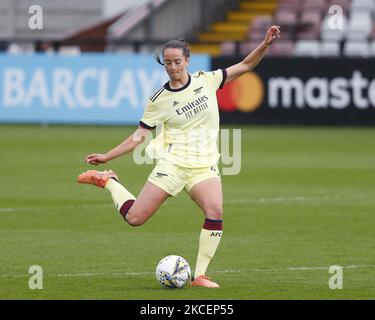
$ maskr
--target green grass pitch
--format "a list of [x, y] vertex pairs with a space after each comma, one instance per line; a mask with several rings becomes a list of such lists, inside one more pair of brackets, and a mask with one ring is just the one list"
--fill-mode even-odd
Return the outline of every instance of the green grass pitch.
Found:
[[[283, 127], [242, 127], [242, 171], [237, 176], [223, 176], [224, 196], [224, 235], [216, 255], [210, 265], [208, 274], [221, 285], [221, 289], [187, 288], [173, 290], [160, 287], [155, 278], [154, 271], [159, 260], [169, 254], [177, 254], [186, 258], [194, 270], [199, 233], [204, 220], [201, 212], [183, 191], [177, 198], [169, 199], [144, 226], [133, 228], [125, 224], [113, 206], [109, 192], [90, 185], [78, 185], [76, 175], [90, 167], [82, 161], [87, 153], [106, 151], [119, 143], [133, 131], [134, 127], [4, 126], [0, 127], [1, 166], [0, 217], [0, 299], [263, 299], [375, 299], [375, 130], [371, 128]], [[116, 170], [123, 184], [135, 194], [139, 193], [153, 165], [135, 165], [132, 156], [128, 155], [98, 168]], [[43, 267], [43, 290], [29, 290], [29, 268], [32, 264]], [[328, 285], [331, 275], [328, 270], [331, 265], [343, 266], [343, 289], [331, 290]]]

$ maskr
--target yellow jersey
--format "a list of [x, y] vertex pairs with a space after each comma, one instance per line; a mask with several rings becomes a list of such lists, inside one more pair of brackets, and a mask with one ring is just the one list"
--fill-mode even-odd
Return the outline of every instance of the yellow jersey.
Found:
[[178, 166], [189, 168], [198, 168], [210, 166], [217, 163], [220, 156], [217, 146], [217, 141], [219, 130], [219, 113], [216, 94], [216, 90], [223, 87], [226, 77], [226, 71], [224, 68], [209, 72], [199, 71], [189, 75], [187, 84], [183, 87], [178, 89], [171, 89], [168, 82], [161, 88], [154, 93], [149, 99], [145, 109], [144, 114], [140, 121], [140, 125], [145, 128], [152, 129], [156, 127], [160, 128], [160, 132], [155, 139], [153, 139], [147, 147], [146, 151], [151, 158], [164, 159]]

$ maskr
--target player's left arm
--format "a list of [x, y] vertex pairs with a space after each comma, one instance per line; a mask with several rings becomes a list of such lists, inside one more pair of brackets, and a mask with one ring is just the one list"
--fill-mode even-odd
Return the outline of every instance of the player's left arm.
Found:
[[267, 49], [271, 44], [273, 40], [280, 37], [280, 27], [275, 25], [269, 27], [267, 31], [264, 39], [260, 45], [255, 49], [239, 63], [232, 66], [226, 68], [227, 76], [225, 82], [225, 84], [237, 78], [243, 74], [253, 69], [261, 61], [265, 54]]

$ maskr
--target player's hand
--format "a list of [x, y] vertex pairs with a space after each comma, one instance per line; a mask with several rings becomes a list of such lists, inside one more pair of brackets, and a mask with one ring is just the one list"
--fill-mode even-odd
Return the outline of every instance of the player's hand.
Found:
[[97, 165], [102, 163], [106, 163], [108, 160], [105, 154], [91, 154], [86, 156], [86, 162], [92, 165]]
[[264, 41], [267, 45], [270, 45], [274, 39], [275, 40], [276, 38], [280, 38], [280, 26], [274, 25], [270, 27], [269, 27], [266, 33], [266, 35]]

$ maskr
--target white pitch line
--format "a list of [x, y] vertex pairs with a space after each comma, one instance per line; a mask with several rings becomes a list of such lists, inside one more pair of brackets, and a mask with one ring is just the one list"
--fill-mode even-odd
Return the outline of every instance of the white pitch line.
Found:
[[[139, 276], [153, 274], [153, 272], [127, 272], [119, 273], [121, 272], [109, 273], [100, 273], [91, 272], [87, 273], [63, 273], [47, 275], [50, 277], [86, 277], [107, 276]], [[28, 274], [20, 274], [18, 275], [0, 275], [0, 278], [22, 278], [29, 277], [32, 275]]]
[[238, 204], [245, 203], [271, 203], [278, 202], [278, 203], [295, 201], [296, 202], [302, 202], [310, 200], [322, 200], [324, 199], [320, 198], [315, 197], [315, 198], [303, 196], [298, 196], [300, 197], [283, 197], [263, 198], [234, 198], [226, 200], [224, 198], [224, 202], [227, 203], [233, 204], [240, 203]]
[[341, 199], [354, 198], [362, 198], [366, 195], [360, 194], [355, 195], [343, 195], [321, 196], [317, 195], [303, 196], [289, 196], [275, 197], [247, 198], [234, 198], [223, 201], [226, 203], [271, 203], [294, 202], [317, 201], [317, 200], [321, 201], [325, 201]]
[[88, 205], [65, 205], [61, 206], [45, 207], [24, 207], [4, 208], [0, 208], [0, 212], [9, 212], [22, 211], [39, 210], [43, 210], [62, 209], [78, 209], [82, 208], [87, 209], [98, 207], [114, 207], [114, 205], [112, 204], [92, 204]]
[[[302, 271], [327, 270], [331, 267], [330, 266], [322, 267], [306, 267], [303, 266], [299, 267], [277, 268], [271, 268], [267, 269], [257, 268], [244, 269], [240, 270], [241, 269], [233, 270], [213, 271], [211, 272], [222, 273], [230, 273], [251, 272], [274, 272], [295, 271]], [[369, 265], [370, 266], [362, 265], [350, 265], [348, 266], [340, 266], [344, 269], [371, 269], [375, 268], [375, 266]]]
[[75, 273], [77, 274], [71, 273], [61, 274], [57, 274], [56, 277], [81, 277], [100, 276], [139, 276], [152, 274], [152, 272], [127, 272], [123, 273]]
[[[239, 203], [268, 203], [297, 202], [331, 200], [343, 199], [352, 198], [362, 198], [367, 195], [361, 194], [353, 195], [342, 195], [322, 196], [318, 195], [302, 196], [284, 196], [276, 197], [244, 198], [233, 198], [223, 201], [226, 203], [234, 204]], [[114, 204], [84, 204], [80, 205], [67, 205], [48, 207], [20, 207], [0, 208], [0, 212], [13, 212], [20, 211], [41, 210], [64, 209], [81, 209], [79, 208], [88, 209], [98, 207], [114, 207]], [[170, 203], [170, 202], [166, 205], [171, 205], [182, 206], [189, 203]]]
[[14, 208], [0, 208], [0, 212], [13, 212], [17, 210]]
[[[231, 273], [254, 272], [275, 272], [298, 271], [304, 271], [325, 270], [329, 270], [330, 266], [320, 267], [311, 267], [302, 266], [298, 267], [276, 268], [256, 268], [242, 269], [214, 270], [209, 273]], [[155, 272], [132, 272], [98, 273], [92, 272], [90, 273], [63, 273], [47, 275], [45, 276], [52, 277], [86, 277], [109, 276], [127, 277], [130, 276], [140, 276], [151, 275]], [[340, 266], [344, 269], [374, 269], [375, 265], [349, 265], [347, 266]], [[1, 278], [19, 278], [30, 277], [30, 275], [24, 274], [20, 274], [18, 275], [0, 275]]]

